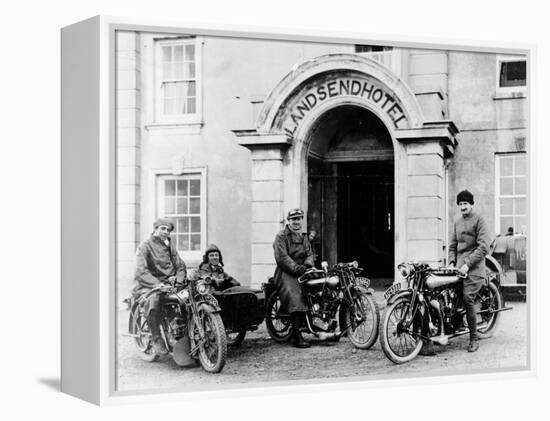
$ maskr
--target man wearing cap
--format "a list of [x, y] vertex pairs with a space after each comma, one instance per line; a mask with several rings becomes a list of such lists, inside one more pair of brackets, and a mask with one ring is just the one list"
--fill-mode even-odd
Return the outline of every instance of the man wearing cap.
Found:
[[[136, 252], [136, 267], [134, 279], [133, 295], [138, 296], [147, 292], [160, 283], [174, 280], [179, 283], [184, 283], [186, 279], [186, 267], [170, 237], [170, 233], [174, 228], [172, 221], [166, 218], [160, 218], [154, 222], [154, 229], [150, 237], [140, 244]], [[160, 335], [159, 318], [160, 301], [163, 297], [158, 293], [150, 296], [146, 307], [148, 324], [151, 331], [153, 348], [157, 354], [166, 354], [166, 349]]]
[[314, 266], [314, 257], [308, 237], [301, 232], [304, 213], [301, 209], [291, 209], [287, 215], [288, 225], [276, 235], [273, 246], [275, 259], [277, 266], [274, 276], [274, 280], [278, 290], [279, 297], [281, 301], [281, 310], [290, 314], [292, 319], [292, 345], [299, 348], [309, 347], [309, 343], [304, 340], [300, 332], [300, 326], [305, 317], [307, 307], [297, 278], [306, 272], [307, 268]]
[[454, 223], [449, 248], [449, 261], [451, 266], [455, 266], [468, 276], [463, 280], [463, 295], [470, 337], [468, 352], [474, 352], [478, 350], [479, 346], [477, 338], [477, 318], [475, 304], [477, 294], [482, 286], [485, 275], [485, 258], [489, 251], [490, 239], [488, 227], [484, 219], [473, 211], [474, 195], [466, 189], [457, 194], [457, 204], [462, 215]]
[[210, 244], [204, 253], [202, 262], [199, 267], [198, 271], [200, 276], [207, 276], [213, 279], [216, 283], [216, 290], [221, 291], [236, 286], [240, 286], [240, 283], [224, 271], [223, 257], [219, 248], [214, 244]]

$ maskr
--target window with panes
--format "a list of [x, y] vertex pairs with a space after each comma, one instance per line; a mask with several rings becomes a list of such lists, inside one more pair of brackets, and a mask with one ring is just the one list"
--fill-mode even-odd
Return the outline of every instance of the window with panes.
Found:
[[161, 115], [170, 117], [175, 117], [185, 115], [193, 115], [197, 113], [197, 82], [197, 55], [195, 38], [189, 38], [170, 41], [165, 41], [159, 42], [160, 54], [159, 53], [160, 64], [159, 68], [160, 72], [160, 99], [159, 104]]
[[175, 227], [171, 234], [172, 240], [176, 244], [178, 251], [182, 253], [201, 250], [204, 235], [203, 230], [203, 208], [201, 190], [201, 180], [200, 175], [188, 175], [184, 176], [161, 176], [159, 188], [160, 196], [159, 211], [161, 215], [172, 219], [175, 223]]
[[507, 61], [503, 61], [500, 63], [499, 80], [499, 87], [509, 87], [526, 86], [526, 60], [509, 60]]
[[515, 233], [526, 233], [527, 227], [527, 182], [526, 153], [514, 153], [512, 154], [504, 154], [496, 156], [496, 176], [497, 186], [496, 209], [497, 233], [505, 234], [511, 226]]

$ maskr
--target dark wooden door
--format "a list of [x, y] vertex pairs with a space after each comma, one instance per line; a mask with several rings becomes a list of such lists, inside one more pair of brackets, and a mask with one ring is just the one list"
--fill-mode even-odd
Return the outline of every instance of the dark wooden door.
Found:
[[341, 261], [357, 260], [361, 266], [366, 268], [369, 277], [391, 277], [393, 273], [395, 240], [394, 235], [394, 196], [393, 165], [358, 166], [357, 164], [340, 164], [339, 175], [313, 175], [309, 177], [308, 230], [314, 229], [319, 233], [314, 245], [319, 257], [317, 261], [326, 260], [331, 264]]

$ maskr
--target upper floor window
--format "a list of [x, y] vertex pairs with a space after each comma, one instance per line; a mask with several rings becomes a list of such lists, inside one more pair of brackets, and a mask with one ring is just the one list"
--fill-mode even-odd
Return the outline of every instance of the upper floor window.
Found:
[[186, 37], [157, 40], [157, 85], [158, 89], [157, 96], [157, 120], [162, 121], [172, 121], [193, 123], [200, 121], [201, 102], [201, 87], [200, 70], [201, 62], [200, 45], [196, 37]]
[[368, 57], [381, 63], [391, 70], [396, 74], [400, 76], [402, 71], [401, 60], [401, 50], [391, 47], [385, 46], [371, 45], [355, 44], [355, 53]]
[[526, 61], [522, 60], [520, 61], [505, 61], [501, 62], [500, 68], [499, 87], [526, 86]]
[[497, 56], [497, 93], [524, 93], [527, 82], [527, 69], [525, 56]]
[[525, 233], [527, 229], [527, 194], [526, 153], [497, 154], [495, 163], [496, 175], [496, 204], [495, 208], [496, 212], [496, 232], [499, 234], [504, 234], [508, 232], [521, 233]]
[[355, 52], [358, 53], [367, 53], [374, 52], [391, 51], [392, 47], [379, 46], [375, 45], [370, 45], [356, 44], [355, 47]]

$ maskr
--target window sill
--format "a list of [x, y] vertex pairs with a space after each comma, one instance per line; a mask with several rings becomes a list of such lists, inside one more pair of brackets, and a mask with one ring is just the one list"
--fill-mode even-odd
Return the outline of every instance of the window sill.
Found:
[[526, 92], [517, 90], [518, 91], [498, 92], [494, 94], [493, 98], [494, 100], [515, 99], [522, 99], [526, 98]]
[[204, 123], [202, 122], [187, 123], [185, 122], [159, 122], [157, 123], [150, 123], [145, 125], [145, 129], [150, 132], [163, 131], [167, 130], [180, 132], [184, 134], [200, 134], [202, 128]]

